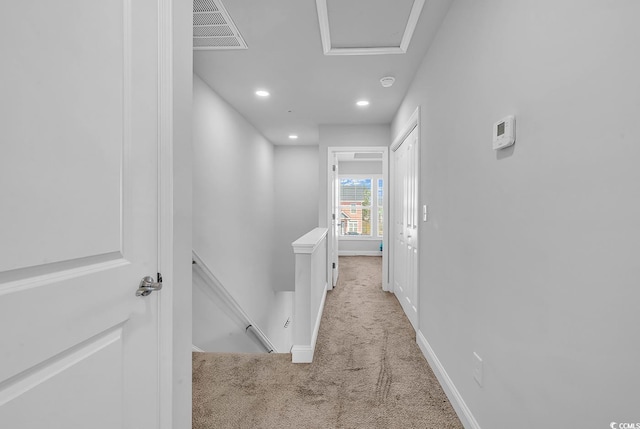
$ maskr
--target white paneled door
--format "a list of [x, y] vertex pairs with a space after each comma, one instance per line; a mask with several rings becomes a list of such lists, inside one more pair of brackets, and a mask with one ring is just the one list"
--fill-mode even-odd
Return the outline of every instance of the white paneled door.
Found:
[[392, 275], [393, 289], [405, 313], [416, 330], [418, 317], [417, 311], [418, 251], [418, 151], [417, 126], [394, 151], [393, 159], [394, 165], [393, 184], [393, 270]]
[[149, 429], [159, 427], [158, 328], [160, 290], [142, 298], [135, 293], [143, 276], [156, 276], [158, 266], [158, 8], [156, 0], [3, 1], [0, 7], [0, 124], [0, 372], [0, 427], [10, 429], [103, 429], [126, 428]]

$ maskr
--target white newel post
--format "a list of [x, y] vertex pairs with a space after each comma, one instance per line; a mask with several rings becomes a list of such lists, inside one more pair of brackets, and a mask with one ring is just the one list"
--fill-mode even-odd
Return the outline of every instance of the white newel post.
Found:
[[295, 293], [294, 304], [292, 362], [297, 363], [308, 363], [312, 362], [319, 328], [327, 290], [327, 228], [316, 228], [292, 243], [295, 256]]

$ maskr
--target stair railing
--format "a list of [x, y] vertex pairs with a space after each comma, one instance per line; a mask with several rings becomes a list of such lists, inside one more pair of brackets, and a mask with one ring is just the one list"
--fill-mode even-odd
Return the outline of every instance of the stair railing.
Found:
[[268, 353], [277, 352], [275, 347], [264, 333], [251, 319], [248, 315], [212, 272], [195, 251], [192, 251], [193, 266], [198, 272], [215, 295], [219, 298], [221, 303], [231, 310], [238, 319], [244, 324], [246, 334], [251, 333], [265, 349]]

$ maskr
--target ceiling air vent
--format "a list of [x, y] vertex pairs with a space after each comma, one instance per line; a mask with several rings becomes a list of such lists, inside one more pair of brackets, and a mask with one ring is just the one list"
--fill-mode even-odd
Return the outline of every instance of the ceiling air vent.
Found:
[[224, 6], [221, 0], [193, 0], [193, 50], [218, 50], [241, 49], [248, 49], [247, 45]]

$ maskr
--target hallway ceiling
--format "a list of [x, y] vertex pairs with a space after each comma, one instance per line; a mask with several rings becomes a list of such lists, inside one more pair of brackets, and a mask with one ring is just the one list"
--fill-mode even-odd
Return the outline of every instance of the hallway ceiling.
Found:
[[[246, 50], [194, 50], [194, 71], [215, 91], [238, 111], [274, 144], [312, 145], [319, 142], [319, 124], [383, 124], [390, 123], [452, 0], [426, 0], [406, 53], [367, 55], [345, 55], [340, 50], [346, 48], [398, 48], [406, 30], [414, 0], [317, 0], [326, 6], [330, 39], [325, 38], [325, 45], [338, 53], [324, 53], [317, 6], [315, 0], [266, 0], [251, 2], [244, 0], [223, 0], [224, 5], [248, 46]], [[379, 79], [385, 76], [396, 77], [395, 84], [389, 88], [382, 87]], [[270, 92], [270, 96], [263, 98], [254, 95], [259, 88]], [[356, 107], [357, 100], [370, 100], [368, 107]], [[289, 134], [299, 135], [297, 140], [288, 139]]]

